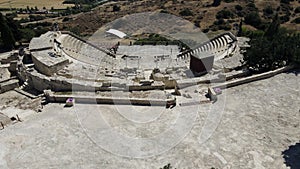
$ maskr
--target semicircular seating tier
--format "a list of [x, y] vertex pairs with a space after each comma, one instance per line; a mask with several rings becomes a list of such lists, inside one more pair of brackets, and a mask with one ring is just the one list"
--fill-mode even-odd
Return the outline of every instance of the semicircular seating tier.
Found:
[[114, 54], [110, 53], [108, 50], [102, 49], [81, 39], [70, 34], [62, 34], [58, 39], [58, 41], [60, 41], [62, 46], [61, 47], [64, 53], [68, 55], [70, 57], [78, 61], [98, 66], [110, 64], [112, 65], [115, 57]]
[[183, 59], [188, 58], [192, 55], [199, 58], [200, 60], [202, 57], [206, 57], [210, 55], [214, 55], [215, 56], [215, 60], [219, 60], [223, 58], [229, 53], [233, 52], [235, 50], [236, 46], [237, 39], [231, 32], [228, 32], [221, 34], [201, 44], [193, 49], [188, 50], [181, 53], [176, 57], [181, 58]]

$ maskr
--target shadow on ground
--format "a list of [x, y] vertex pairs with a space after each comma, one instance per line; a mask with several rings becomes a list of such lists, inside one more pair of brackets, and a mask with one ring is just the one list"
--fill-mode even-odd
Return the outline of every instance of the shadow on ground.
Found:
[[297, 145], [293, 145], [291, 146], [286, 150], [282, 152], [283, 157], [285, 161], [286, 166], [289, 167], [291, 168], [289, 169], [300, 169], [300, 143], [295, 144]]
[[300, 69], [298, 68], [291, 70], [285, 73], [288, 73], [286, 74], [292, 73], [296, 75], [294, 76], [298, 76], [300, 73]]

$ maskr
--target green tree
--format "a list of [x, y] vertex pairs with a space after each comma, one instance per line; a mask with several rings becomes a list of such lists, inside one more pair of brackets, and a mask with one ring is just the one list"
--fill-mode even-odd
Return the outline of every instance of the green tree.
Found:
[[300, 7], [296, 7], [294, 11], [296, 14], [299, 13], [300, 13]]
[[244, 8], [240, 5], [236, 5], [235, 8], [237, 11], [242, 11], [243, 9]]
[[242, 28], [243, 24], [242, 20], [241, 20], [238, 26], [238, 29], [237, 36], [242, 36], [243, 30]]
[[[244, 55], [244, 65], [248, 67], [250, 71], [257, 72], [263, 72], [276, 69], [280, 67], [297, 63], [300, 64], [300, 34], [290, 34], [286, 29], [278, 27], [277, 24], [271, 24], [267, 31], [274, 34], [268, 36], [267, 32], [262, 35], [253, 38], [250, 42], [250, 47]], [[272, 22], [276, 23], [276, 21]]]
[[6, 20], [2, 14], [1, 12], [0, 15], [0, 25], [1, 39], [3, 43], [3, 47], [8, 50], [14, 49], [13, 48], [15, 44], [15, 39], [8, 25], [7, 26], [7, 22]]
[[299, 34], [295, 34], [291, 36], [289, 44], [290, 44], [289, 47], [290, 48], [289, 51], [291, 53], [289, 57], [289, 61], [292, 63], [295, 63], [299, 65], [300, 63], [300, 34], [298, 33]]
[[117, 5], [114, 5], [113, 8], [113, 12], [115, 12], [120, 11], [121, 7]]
[[180, 11], [179, 15], [180, 14], [182, 16], [193, 16], [193, 13], [190, 9], [186, 8], [184, 10]]
[[234, 16], [234, 15], [230, 10], [224, 9], [220, 11], [216, 14], [216, 18], [218, 19], [222, 19], [220, 18], [227, 19], [235, 17]]
[[267, 29], [265, 33], [265, 36], [269, 38], [272, 38], [273, 39], [275, 34], [276, 35], [277, 35], [280, 27], [280, 20], [278, 16], [278, 14], [276, 14], [273, 19], [272, 22]]
[[17, 21], [13, 19], [18, 16], [10, 15], [12, 16], [7, 17], [9, 16], [5, 16], [7, 24], [7, 25], [12, 33], [14, 37], [15, 40], [17, 41], [21, 39], [22, 35], [19, 30], [20, 28], [20, 23]]
[[245, 23], [255, 27], [258, 28], [261, 24], [262, 22], [260, 17], [258, 13], [259, 12], [252, 12], [248, 14], [245, 16]]
[[270, 6], [268, 6], [263, 9], [264, 15], [272, 15], [274, 12], [272, 7]]
[[221, 4], [221, 0], [214, 0], [212, 6], [216, 7], [220, 5]]
[[293, 23], [300, 24], [300, 17], [298, 17], [291, 22]]

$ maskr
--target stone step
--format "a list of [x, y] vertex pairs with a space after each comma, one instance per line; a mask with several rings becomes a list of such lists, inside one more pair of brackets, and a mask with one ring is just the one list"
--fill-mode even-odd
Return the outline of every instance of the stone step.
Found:
[[37, 98], [41, 96], [39, 95], [37, 96], [25, 91], [18, 88], [15, 88], [14, 90], [19, 93], [23, 95], [32, 99], [36, 99]]
[[17, 79], [11, 79], [0, 83], [0, 93], [2, 93], [6, 92], [10, 90], [14, 90], [12, 89], [19, 87], [19, 80]]

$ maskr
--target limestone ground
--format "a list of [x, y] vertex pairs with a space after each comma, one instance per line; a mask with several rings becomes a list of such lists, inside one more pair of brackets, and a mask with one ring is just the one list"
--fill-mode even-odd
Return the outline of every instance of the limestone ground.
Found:
[[[300, 115], [299, 111], [300, 99], [300, 77], [292, 73], [283, 74], [268, 79], [227, 89], [219, 101], [226, 98], [226, 105], [220, 122], [212, 136], [205, 143], [199, 144], [198, 137], [208, 113], [217, 113], [215, 112], [200, 112], [198, 122], [182, 142], [170, 150], [160, 155], [145, 159], [122, 158], [103, 150], [92, 142], [86, 135], [79, 124], [74, 110], [93, 106], [102, 110], [115, 126], [121, 131], [125, 131], [128, 123], [123, 121], [119, 114], [114, 112], [112, 106], [106, 105], [94, 105], [78, 104], [73, 108], [67, 109], [59, 104], [48, 104], [41, 113], [29, 116], [24, 122], [9, 126], [4, 130], [0, 130], [0, 168], [104, 168], [108, 169], [125, 168], [142, 168], [157, 169], [169, 163], [178, 169], [189, 168], [232, 168], [237, 169], [242, 168], [246, 169], [259, 168], [275, 168], [282, 169], [287, 168], [282, 153], [291, 145], [295, 145], [300, 139]], [[137, 133], [145, 134], [150, 130], [146, 128], [137, 131]], [[163, 129], [169, 126], [157, 123]], [[172, 120], [172, 110], [167, 120]], [[118, 120], [123, 122], [118, 124]]]

